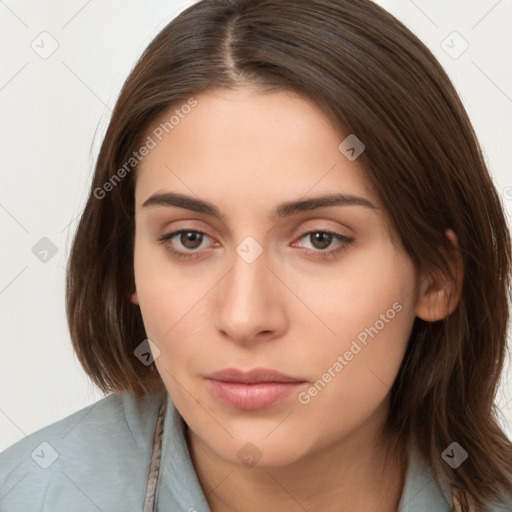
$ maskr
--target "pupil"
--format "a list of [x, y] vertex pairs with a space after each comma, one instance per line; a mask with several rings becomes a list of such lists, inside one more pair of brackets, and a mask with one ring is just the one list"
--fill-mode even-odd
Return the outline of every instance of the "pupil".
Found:
[[183, 232], [180, 237], [180, 242], [186, 247], [190, 249], [194, 249], [198, 247], [201, 243], [201, 239], [202, 235], [200, 233], [192, 232]]
[[[312, 240], [313, 246], [314, 246], [319, 249], [324, 249], [328, 247], [331, 241], [332, 237], [329, 233], [318, 232], [313, 234], [313, 238]], [[317, 245], [316, 242], [320, 242], [320, 246]]]

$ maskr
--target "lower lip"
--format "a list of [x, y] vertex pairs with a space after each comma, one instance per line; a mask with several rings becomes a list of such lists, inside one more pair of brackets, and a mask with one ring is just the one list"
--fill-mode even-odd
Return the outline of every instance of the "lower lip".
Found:
[[227, 405], [240, 409], [252, 410], [268, 408], [288, 397], [304, 384], [303, 382], [273, 382], [254, 384], [248, 384], [207, 379], [214, 395], [221, 401]]

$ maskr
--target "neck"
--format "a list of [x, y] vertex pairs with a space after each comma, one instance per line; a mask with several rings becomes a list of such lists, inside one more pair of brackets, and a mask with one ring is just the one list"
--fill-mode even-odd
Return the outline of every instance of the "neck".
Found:
[[197, 474], [212, 512], [231, 512], [235, 511], [254, 512], [265, 510], [277, 510], [318, 512], [364, 512], [395, 512], [398, 508], [403, 489], [406, 472], [407, 460], [404, 444], [394, 435], [369, 438], [362, 429], [345, 439], [284, 466], [253, 467], [249, 468], [227, 461], [214, 452], [189, 429], [187, 433], [191, 455]]

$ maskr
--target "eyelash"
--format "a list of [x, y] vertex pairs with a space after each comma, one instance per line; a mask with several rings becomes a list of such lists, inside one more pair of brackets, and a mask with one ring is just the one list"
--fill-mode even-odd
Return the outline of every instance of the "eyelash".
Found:
[[[325, 260], [334, 258], [343, 252], [353, 242], [353, 238], [347, 237], [338, 233], [325, 230], [315, 230], [313, 231], [306, 231], [300, 235], [299, 240], [310, 234], [321, 233], [331, 235], [342, 243], [337, 248], [328, 250], [317, 250], [305, 249], [304, 252], [308, 256], [318, 257]], [[206, 236], [212, 238], [206, 233], [198, 230], [188, 229], [183, 229], [167, 234], [162, 235], [157, 241], [163, 245], [164, 245], [165, 249], [173, 255], [179, 258], [188, 259], [199, 257], [199, 251], [189, 252], [179, 251], [173, 248], [167, 242], [179, 234], [191, 232]]]

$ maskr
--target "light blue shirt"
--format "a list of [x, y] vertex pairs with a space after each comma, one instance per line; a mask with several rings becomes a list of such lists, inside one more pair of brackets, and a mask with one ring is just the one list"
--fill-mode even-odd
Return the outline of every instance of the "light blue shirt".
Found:
[[[153, 396], [137, 400], [131, 393], [114, 393], [85, 408], [26, 437], [0, 453], [0, 512], [79, 512], [142, 511], [145, 497], [157, 415], [162, 396]], [[185, 437], [185, 423], [166, 393], [168, 401], [162, 445], [161, 466], [156, 493], [156, 510], [163, 512], [211, 512], [193, 466]], [[451, 508], [449, 494], [435, 483], [430, 469], [416, 451], [411, 450], [405, 486], [398, 512], [449, 512]], [[506, 508], [495, 508], [496, 512], [510, 512], [512, 506]]]

